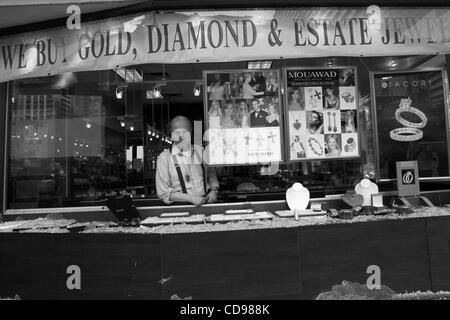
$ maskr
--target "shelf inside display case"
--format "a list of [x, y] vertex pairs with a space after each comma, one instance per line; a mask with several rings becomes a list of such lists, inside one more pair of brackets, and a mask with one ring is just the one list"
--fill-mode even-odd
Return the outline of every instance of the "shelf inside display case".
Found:
[[238, 214], [215, 214], [211, 215], [208, 219], [208, 221], [213, 223], [220, 222], [242, 221], [251, 220], [269, 220], [273, 219], [273, 215], [269, 212], [265, 211], [261, 211], [261, 212]]
[[[298, 214], [299, 218], [304, 217], [326, 217], [326, 215], [327, 215], [325, 211], [316, 211], [309, 209], [305, 209], [307, 210], [299, 210]], [[286, 218], [287, 217], [292, 217], [296, 216], [294, 210], [283, 210], [279, 211], [275, 211], [275, 214], [280, 217]]]
[[195, 224], [204, 223], [205, 221], [205, 216], [203, 215], [191, 215], [193, 216], [189, 216], [167, 217], [149, 217], [141, 221], [140, 224], [144, 226], [148, 226], [150, 227], [160, 225], [183, 224]]

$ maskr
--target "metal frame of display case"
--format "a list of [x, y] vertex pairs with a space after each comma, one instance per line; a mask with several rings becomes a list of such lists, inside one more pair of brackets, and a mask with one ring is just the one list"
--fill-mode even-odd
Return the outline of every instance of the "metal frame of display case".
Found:
[[[285, 140], [285, 155], [286, 163], [291, 163], [309, 161], [350, 160], [354, 160], [361, 159], [361, 133], [360, 129], [361, 121], [359, 114], [359, 102], [358, 79], [358, 74], [357, 65], [349, 66], [333, 66], [329, 67], [313, 66], [305, 66], [285, 67], [282, 69], [283, 75], [283, 81], [284, 97], [283, 101], [284, 105], [284, 126], [285, 130], [284, 134], [286, 139]], [[358, 155], [354, 156], [344, 157], [332, 157], [314, 158], [290, 159], [289, 132], [289, 119], [288, 115], [289, 111], [287, 110], [288, 106], [287, 99], [287, 72], [290, 70], [319, 70], [342, 69], [350, 69], [350, 68], [354, 70], [355, 84], [355, 93], [356, 109], [355, 109], [357, 121], [358, 149]]]
[[[396, 181], [396, 178], [381, 179], [380, 174], [379, 144], [378, 133], [378, 128], [376, 107], [375, 88], [375, 75], [384, 74], [392, 74], [394, 75], [399, 74], [414, 73], [427, 72], [440, 71], [442, 76], [442, 83], [444, 98], [445, 117], [446, 129], [447, 155], [448, 165], [450, 169], [450, 158], [449, 143], [450, 139], [449, 126], [449, 116], [448, 97], [449, 93], [447, 72], [445, 68], [437, 67], [429, 67], [427, 68], [419, 68], [412, 70], [404, 70], [394, 71], [384, 70], [386, 71], [378, 70], [369, 72], [370, 78], [371, 104], [371, 110], [373, 114], [373, 118], [374, 132], [373, 132], [375, 159], [375, 176], [377, 182], [389, 182]], [[419, 177], [419, 181], [446, 181], [450, 180], [450, 175], [448, 176], [426, 177]]]

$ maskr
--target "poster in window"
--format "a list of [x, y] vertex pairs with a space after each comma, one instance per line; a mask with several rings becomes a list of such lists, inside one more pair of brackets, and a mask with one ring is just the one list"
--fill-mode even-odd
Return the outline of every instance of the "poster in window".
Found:
[[301, 68], [288, 68], [284, 69], [285, 83], [285, 105], [286, 149], [288, 161], [316, 160], [321, 159], [337, 159], [354, 158], [359, 156], [359, 140], [357, 114], [357, 89], [355, 79], [355, 67], [325, 68]]
[[282, 120], [280, 98], [280, 74], [278, 70], [269, 69], [258, 71], [247, 70], [209, 71], [204, 71], [204, 81], [205, 85], [204, 96], [204, 107], [206, 127], [206, 133], [204, 138], [206, 146], [205, 160], [212, 165], [241, 165], [278, 162], [282, 161], [282, 148], [281, 144], [282, 134]]
[[402, 72], [377, 72], [372, 74], [373, 102], [375, 121], [375, 132], [377, 152], [377, 180], [387, 180], [396, 179], [396, 162], [418, 160], [419, 178], [428, 178], [449, 177], [447, 109], [445, 98], [443, 71], [439, 69], [430, 69], [426, 71]]

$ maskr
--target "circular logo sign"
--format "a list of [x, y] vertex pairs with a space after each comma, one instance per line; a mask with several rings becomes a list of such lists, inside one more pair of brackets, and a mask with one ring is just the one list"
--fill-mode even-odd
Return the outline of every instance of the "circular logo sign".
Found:
[[403, 175], [402, 180], [404, 184], [411, 184], [414, 180], [414, 176], [412, 172], [410, 171], [406, 171]]

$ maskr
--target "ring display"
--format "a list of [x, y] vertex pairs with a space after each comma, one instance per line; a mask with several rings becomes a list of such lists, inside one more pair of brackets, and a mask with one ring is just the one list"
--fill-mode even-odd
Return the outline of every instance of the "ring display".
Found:
[[[390, 138], [393, 140], [403, 142], [417, 141], [423, 138], [423, 131], [420, 129], [425, 127], [428, 120], [425, 114], [420, 110], [412, 106], [411, 108], [412, 100], [409, 96], [408, 98], [400, 100], [399, 108], [396, 109], [395, 114], [395, 118], [403, 127], [390, 130]], [[421, 122], [411, 122], [407, 120], [402, 117], [402, 113], [411, 113], [415, 115], [420, 118]]]
[[345, 101], [345, 102], [349, 103], [353, 102], [355, 98], [354, 95], [353, 95], [349, 92], [344, 92], [341, 96]]
[[[406, 127], [415, 128], [423, 128], [426, 126], [427, 122], [427, 118], [423, 112], [416, 108], [408, 106], [404, 107], [402, 107], [398, 108], [395, 112], [395, 117], [397, 121], [401, 124]], [[406, 120], [400, 115], [405, 112], [408, 112], [414, 114], [420, 118], [422, 122], [414, 123]]]
[[[449, 108], [447, 72], [444, 67], [436, 65], [430, 68], [395, 68], [391, 70], [382, 70], [370, 72], [371, 84], [370, 92], [373, 117], [374, 156], [373, 167], [368, 168], [376, 181], [397, 181], [399, 188], [404, 185], [402, 178], [405, 174], [406, 182], [410, 180], [411, 176], [404, 167], [400, 173], [396, 168], [396, 164], [405, 161], [418, 161], [418, 176], [412, 172], [417, 179], [422, 178], [433, 180], [450, 177], [450, 160], [449, 145], [450, 137], [448, 112]], [[359, 144], [360, 153], [365, 151]], [[346, 138], [342, 145], [344, 151]]]
[[419, 140], [423, 138], [423, 133], [421, 130], [414, 128], [402, 127], [404, 128], [397, 128], [390, 131], [390, 135], [391, 139], [404, 142], [405, 141], [415, 141]]

